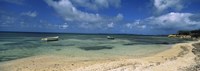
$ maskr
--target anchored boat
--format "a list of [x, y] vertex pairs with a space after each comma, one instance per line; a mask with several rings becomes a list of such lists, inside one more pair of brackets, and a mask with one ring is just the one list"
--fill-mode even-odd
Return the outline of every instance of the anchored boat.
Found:
[[56, 37], [49, 37], [43, 38], [40, 40], [45, 41], [58, 41], [59, 40], [59, 36], [54, 36]]
[[111, 39], [114, 40], [116, 38], [109, 36], [107, 36], [107, 39]]

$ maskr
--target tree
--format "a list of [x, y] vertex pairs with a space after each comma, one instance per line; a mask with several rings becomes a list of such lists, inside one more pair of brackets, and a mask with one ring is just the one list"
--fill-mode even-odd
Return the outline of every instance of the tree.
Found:
[[182, 30], [178, 31], [178, 34], [181, 35], [190, 35], [192, 33], [189, 31], [185, 31]]
[[191, 32], [191, 36], [195, 38], [196, 38], [200, 37], [200, 29], [196, 30], [192, 30]]

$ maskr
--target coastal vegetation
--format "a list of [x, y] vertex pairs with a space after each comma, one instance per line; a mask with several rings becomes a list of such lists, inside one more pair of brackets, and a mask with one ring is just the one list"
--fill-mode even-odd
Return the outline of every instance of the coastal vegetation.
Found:
[[198, 30], [181, 30], [176, 33], [177, 34], [172, 34], [167, 37], [176, 38], [187, 38], [191, 39], [189, 38], [195, 39], [200, 37], [200, 29], [196, 29]]

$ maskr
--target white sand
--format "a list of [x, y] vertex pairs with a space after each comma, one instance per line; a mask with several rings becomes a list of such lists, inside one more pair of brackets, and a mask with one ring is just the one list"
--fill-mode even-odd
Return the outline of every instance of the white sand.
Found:
[[[193, 48], [191, 44], [195, 43], [196, 42], [192, 42], [190, 43], [183, 43], [174, 45], [172, 48], [154, 55], [152, 56], [141, 58], [130, 59], [124, 58], [112, 59], [108, 59], [102, 60], [104, 59], [94, 60], [77, 60], [81, 58], [68, 58], [64, 56], [49, 56], [45, 55], [41, 56], [36, 56], [25, 58], [7, 62], [4, 62], [0, 64], [0, 71], [45, 71], [177, 71], [181, 68], [189, 66], [196, 63], [194, 61], [195, 56], [192, 52], [192, 48]], [[184, 51], [181, 47], [182, 46], [183, 46], [189, 51]], [[181, 56], [177, 57], [181, 52], [186, 54]]]

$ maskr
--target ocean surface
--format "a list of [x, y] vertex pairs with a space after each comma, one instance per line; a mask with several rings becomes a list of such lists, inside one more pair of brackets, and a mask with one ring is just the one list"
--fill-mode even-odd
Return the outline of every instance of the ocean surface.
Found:
[[[171, 38], [169, 38], [166, 36], [149, 36], [129, 35], [107, 35], [77, 34], [57, 34], [37, 33], [0, 33], [0, 62], [2, 62], [14, 60], [33, 56], [42, 55], [58, 55], [65, 56], [71, 58], [87, 59], [112, 58], [124, 57], [127, 58], [141, 57], [150, 55], [169, 49], [173, 44], [177, 43], [186, 42], [187, 40]], [[55, 41], [49, 42], [41, 41], [41, 38], [47, 37], [51, 37], [49, 36], [58, 36], [60, 37], [59, 41]], [[112, 40], [106, 38], [107, 36], [111, 36], [116, 38]]]

